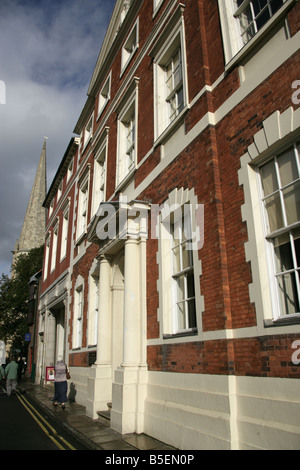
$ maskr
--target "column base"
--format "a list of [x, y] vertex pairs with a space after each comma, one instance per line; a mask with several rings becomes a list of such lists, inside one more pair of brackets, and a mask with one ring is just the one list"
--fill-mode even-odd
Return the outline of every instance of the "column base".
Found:
[[111, 422], [111, 428], [120, 433], [121, 434], [136, 433], [140, 433], [144, 432], [144, 406], [147, 389], [147, 368], [134, 366], [131, 367], [127, 366], [118, 368], [115, 372], [114, 381], [112, 385], [112, 399]]
[[107, 409], [107, 403], [112, 402], [112, 380], [111, 365], [100, 365], [94, 364], [91, 368], [90, 372], [90, 376], [87, 382], [87, 393], [86, 414], [93, 419], [98, 419], [97, 411], [102, 411]]

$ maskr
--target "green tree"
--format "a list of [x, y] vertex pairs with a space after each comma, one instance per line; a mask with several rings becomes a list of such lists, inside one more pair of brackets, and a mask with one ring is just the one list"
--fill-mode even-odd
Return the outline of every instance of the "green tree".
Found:
[[11, 279], [3, 273], [0, 279], [0, 339], [7, 343], [10, 341], [13, 349], [22, 349], [24, 345], [24, 337], [26, 332], [28, 332], [27, 319], [28, 310], [29, 282], [31, 277], [37, 272], [42, 269], [44, 246], [30, 250], [27, 254], [18, 257], [14, 267], [14, 275]]

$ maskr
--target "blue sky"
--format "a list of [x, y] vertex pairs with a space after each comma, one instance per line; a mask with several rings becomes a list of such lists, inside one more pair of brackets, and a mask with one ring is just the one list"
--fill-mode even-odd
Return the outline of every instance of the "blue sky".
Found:
[[6, 99], [5, 104], [0, 104], [0, 273], [9, 274], [15, 240], [19, 237], [35, 174], [43, 145], [44, 136], [48, 136], [47, 145], [47, 181], [49, 187], [62, 157], [73, 134], [73, 130], [85, 101], [89, 83], [116, 0], [0, 0], [0, 81], [5, 83]]

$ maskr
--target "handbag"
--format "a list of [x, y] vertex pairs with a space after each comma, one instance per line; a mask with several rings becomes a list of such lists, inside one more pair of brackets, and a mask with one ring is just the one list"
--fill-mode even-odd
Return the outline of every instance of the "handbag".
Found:
[[71, 379], [71, 376], [68, 370], [66, 372], [66, 376], [67, 380]]

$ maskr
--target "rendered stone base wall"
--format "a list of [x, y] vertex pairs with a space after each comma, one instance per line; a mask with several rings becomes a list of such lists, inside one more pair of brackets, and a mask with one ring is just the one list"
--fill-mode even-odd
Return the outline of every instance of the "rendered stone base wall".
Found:
[[145, 427], [144, 432], [180, 449], [188, 449], [192, 450], [211, 449], [221, 450], [226, 449], [300, 449], [299, 384], [297, 380], [291, 379], [244, 377], [235, 377], [157, 372], [148, 372], [148, 394], [145, 406]]

